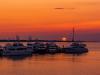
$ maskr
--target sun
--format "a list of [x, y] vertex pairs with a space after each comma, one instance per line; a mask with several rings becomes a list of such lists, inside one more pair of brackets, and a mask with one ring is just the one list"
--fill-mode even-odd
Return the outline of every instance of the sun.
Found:
[[62, 37], [62, 41], [67, 41], [67, 38], [66, 37]]

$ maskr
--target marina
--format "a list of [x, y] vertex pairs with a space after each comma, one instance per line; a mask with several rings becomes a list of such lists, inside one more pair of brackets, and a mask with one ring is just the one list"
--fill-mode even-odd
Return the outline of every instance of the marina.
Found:
[[34, 54], [32, 55], [37, 54], [54, 54], [61, 53], [76, 54], [87, 53], [88, 51], [89, 50], [84, 48], [86, 47], [82, 44], [77, 43], [76, 45], [76, 43], [72, 43], [71, 47], [64, 47], [62, 46], [64, 45], [60, 46], [53, 42], [54, 43], [47, 42], [49, 43], [36, 42], [26, 43], [26, 44], [19, 42], [14, 42], [12, 43], [7, 43], [3, 46], [0, 46], [0, 55], [3, 56], [23, 56], [30, 55]]
[[[16, 42], [11, 43], [13, 44], [7, 43], [3, 48], [1, 45], [1, 49], [0, 52], [1, 56], [23, 56], [35, 54], [53, 54], [60, 53], [75, 54], [79, 54], [88, 53], [88, 49], [86, 44], [85, 44], [81, 41], [77, 41], [76, 38], [76, 31], [74, 27], [73, 26], [72, 33], [72, 42], [69, 47], [67, 47], [61, 46], [63, 47], [58, 46], [55, 42], [51, 41], [53, 42], [40, 42], [37, 38], [35, 42], [32, 42], [32, 38], [31, 35], [28, 39], [27, 45], [25, 46], [22, 42], [21, 44], [20, 37], [18, 36], [16, 36]], [[63, 41], [66, 41], [64, 38]]]

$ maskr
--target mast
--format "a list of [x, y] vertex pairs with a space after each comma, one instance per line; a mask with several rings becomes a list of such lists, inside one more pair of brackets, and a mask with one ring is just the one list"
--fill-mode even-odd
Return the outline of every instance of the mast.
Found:
[[32, 36], [29, 36], [29, 40], [31, 43], [32, 40]]
[[75, 28], [73, 26], [72, 38], [72, 42], [75, 42]]
[[29, 36], [28, 39], [28, 44], [32, 44], [32, 36]]
[[16, 39], [17, 43], [21, 42], [20, 41], [20, 38], [17, 34]]
[[32, 43], [32, 36], [29, 36], [29, 38], [28, 42], [31, 43]]

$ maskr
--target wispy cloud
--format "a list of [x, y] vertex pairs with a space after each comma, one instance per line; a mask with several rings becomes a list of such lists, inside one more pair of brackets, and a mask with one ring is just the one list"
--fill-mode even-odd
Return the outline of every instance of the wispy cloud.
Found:
[[77, 9], [72, 7], [66, 8], [58, 7], [53, 9], [58, 10], [72, 10]]
[[58, 7], [57, 8], [53, 8], [59, 10], [64, 9], [66, 8]]

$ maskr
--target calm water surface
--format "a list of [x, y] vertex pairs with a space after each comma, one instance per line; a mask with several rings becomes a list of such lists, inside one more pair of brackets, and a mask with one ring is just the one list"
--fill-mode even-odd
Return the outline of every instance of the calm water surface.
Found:
[[[29, 57], [17, 59], [13, 58], [6, 58], [4, 57], [0, 58], [0, 75], [100, 75], [100, 43], [87, 43], [89, 49], [89, 53], [84, 54], [80, 55], [74, 55], [64, 54], [48, 55], [34, 55]], [[64, 43], [58, 43], [61, 46], [66, 44]], [[2, 45], [5, 43], [1, 43]]]

